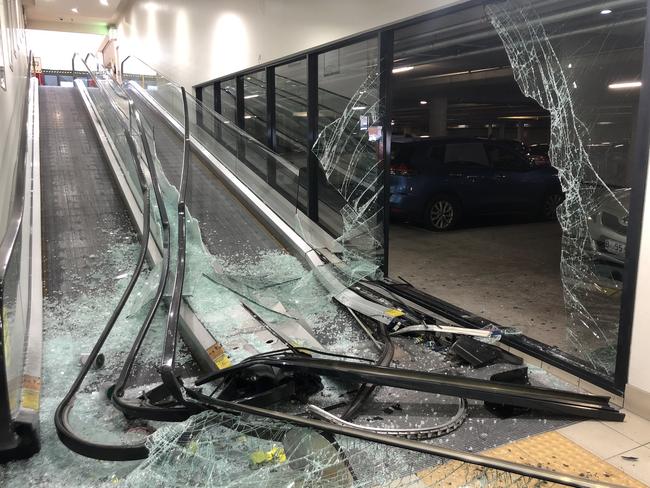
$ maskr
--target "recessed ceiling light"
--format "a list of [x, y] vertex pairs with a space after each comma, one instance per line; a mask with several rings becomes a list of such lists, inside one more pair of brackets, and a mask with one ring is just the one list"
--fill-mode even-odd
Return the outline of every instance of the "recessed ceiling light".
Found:
[[426, 100], [422, 100], [418, 103], [420, 103], [420, 105], [427, 105], [428, 102]]
[[425, 139], [431, 137], [428, 135], [421, 135], [418, 137]]
[[79, 9], [75, 7], [76, 8], [72, 8], [71, 11], [76, 14], [80, 11], [77, 10]]
[[246, 99], [249, 99], [259, 97], [259, 94], [252, 94], [250, 95], [245, 96], [242, 98]]
[[108, 0], [99, 0], [99, 3], [104, 6], [108, 6], [109, 5]]
[[612, 13], [612, 10], [610, 9], [605, 9], [601, 10], [600, 14], [603, 15], [607, 15]]
[[368, 107], [364, 106], [355, 106], [351, 108], [353, 109], [351, 110], [357, 110], [355, 111], [364, 110]]
[[630, 82], [625, 82], [613, 83], [609, 85], [610, 90], [611, 89], [626, 89], [637, 88], [642, 86], [642, 82], [638, 81], [634, 81]]
[[403, 66], [401, 67], [393, 68], [392, 73], [399, 73], [409, 71], [414, 69], [414, 67], [412, 66]]

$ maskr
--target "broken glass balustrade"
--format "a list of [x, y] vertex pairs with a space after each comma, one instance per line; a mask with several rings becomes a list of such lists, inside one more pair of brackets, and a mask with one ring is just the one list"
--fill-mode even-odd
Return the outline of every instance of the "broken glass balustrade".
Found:
[[601, 373], [613, 374], [617, 346], [619, 311], [626, 240], [629, 194], [632, 183], [628, 171], [633, 163], [633, 138], [638, 101], [646, 14], [644, 2], [626, 2], [608, 14], [589, 2], [571, 2], [571, 8], [564, 2], [532, 2], [525, 0], [510, 0], [486, 5], [486, 13], [503, 43], [515, 78], [522, 92], [550, 112], [551, 121], [550, 160], [558, 171], [566, 201], [557, 209], [562, 231], [561, 275], [568, 321], [567, 332], [568, 352]]
[[[366, 277], [377, 277], [380, 273], [379, 269], [383, 260], [383, 200], [384, 196], [382, 148], [382, 123], [383, 119], [379, 94], [379, 74], [377, 66], [369, 66], [367, 77], [347, 102], [340, 116], [327, 124], [321, 131], [312, 149], [318, 160], [328, 184], [320, 187], [323, 196], [319, 195], [320, 201], [327, 201], [328, 193], [337, 192], [341, 201], [336, 212], [341, 220], [340, 224], [329, 226], [341, 231], [336, 240], [341, 246], [343, 260], [348, 278], [347, 285]], [[320, 206], [321, 221], [328, 218], [325, 205]]]

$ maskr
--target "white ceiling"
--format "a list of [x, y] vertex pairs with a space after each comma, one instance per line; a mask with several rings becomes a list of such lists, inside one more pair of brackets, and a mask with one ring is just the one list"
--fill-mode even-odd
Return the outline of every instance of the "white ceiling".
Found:
[[[109, 23], [117, 22], [120, 9], [129, 0], [106, 0], [107, 6], [103, 5], [99, 0], [24, 0], [23, 3], [25, 7], [28, 25], [30, 21], [47, 22], [56, 22], [82, 24]], [[72, 11], [73, 7], [77, 9], [78, 13]]]

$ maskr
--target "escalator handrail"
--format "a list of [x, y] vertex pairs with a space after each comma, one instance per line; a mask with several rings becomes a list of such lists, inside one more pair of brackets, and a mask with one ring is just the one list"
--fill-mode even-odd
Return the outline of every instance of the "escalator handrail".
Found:
[[[27, 125], [28, 103], [26, 98], [21, 115], [21, 126], [22, 128], [18, 147], [17, 162], [14, 184], [13, 198], [11, 204], [8, 216], [8, 225], [0, 244], [0, 290], [4, 282], [10, 259], [16, 244], [23, 216], [26, 196], [25, 191], [25, 182], [26, 174], [25, 161], [25, 156], [27, 148]], [[28, 57], [28, 68], [26, 78], [26, 94], [28, 97], [29, 91], [32, 57], [31, 50]]]
[[177, 255], [175, 275], [170, 303], [167, 316], [163, 353], [161, 361], [160, 372], [163, 383], [179, 402], [183, 401], [181, 386], [175, 375], [176, 357], [179, 317], [185, 273], [186, 243], [186, 196], [189, 172], [190, 152], [190, 132], [188, 108], [185, 88], [182, 88], [182, 95], [184, 114], [184, 135], [183, 158], [181, 173], [181, 179], [178, 190], [177, 215]]
[[[32, 54], [30, 50], [27, 60], [26, 86], [25, 99], [21, 116], [21, 131], [17, 154], [13, 196], [8, 217], [8, 223], [4, 235], [0, 241], [0, 309], [3, 309], [4, 288], [8, 269], [18, 241], [25, 209], [26, 191], [25, 184], [27, 175], [26, 174], [27, 131], [28, 111], [31, 74]], [[5, 350], [6, 346], [3, 338], [8, 336], [4, 328], [10, 325], [5, 322], [3, 316], [0, 317], [0, 446], [13, 448], [17, 439], [11, 417], [11, 410]]]

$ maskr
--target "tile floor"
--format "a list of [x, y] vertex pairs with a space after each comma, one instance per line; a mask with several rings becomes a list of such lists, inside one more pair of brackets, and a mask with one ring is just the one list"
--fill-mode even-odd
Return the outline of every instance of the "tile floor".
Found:
[[557, 431], [577, 444], [605, 460], [612, 465], [645, 484], [650, 486], [650, 422], [632, 413], [626, 413], [626, 418], [624, 422], [610, 422], [588, 421], [578, 423], [561, 429]]

